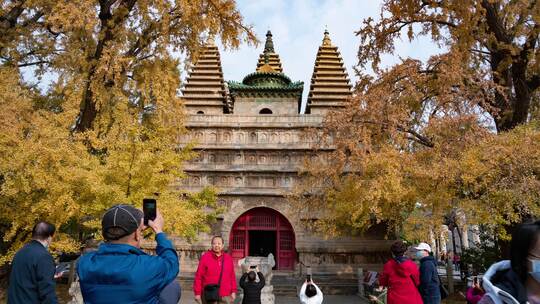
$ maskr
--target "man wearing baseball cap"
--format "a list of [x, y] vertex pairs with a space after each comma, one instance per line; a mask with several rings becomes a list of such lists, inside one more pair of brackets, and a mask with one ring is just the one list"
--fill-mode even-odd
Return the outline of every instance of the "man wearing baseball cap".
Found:
[[439, 304], [441, 301], [441, 296], [439, 287], [439, 283], [440, 285], [437, 269], [437, 265], [434, 257], [430, 255], [431, 251], [431, 247], [426, 243], [421, 243], [413, 249], [416, 249], [416, 256], [420, 261], [420, 283], [419, 290], [424, 304]]
[[141, 232], [147, 228], [143, 223], [143, 211], [126, 204], [121, 204], [114, 206], [106, 211], [102, 220], [102, 232], [105, 242], [100, 245], [97, 251], [83, 255], [79, 260], [77, 270], [84, 302], [88, 304], [115, 303], [149, 303], [153, 304], [178, 303], [180, 296], [180, 287], [176, 279], [179, 269], [179, 263], [177, 254], [171, 242], [163, 232], [164, 220], [161, 214], [157, 211], [155, 220], [149, 220], [147, 225], [155, 231], [157, 244], [156, 250], [157, 256], [148, 255], [140, 249], [143, 237]]

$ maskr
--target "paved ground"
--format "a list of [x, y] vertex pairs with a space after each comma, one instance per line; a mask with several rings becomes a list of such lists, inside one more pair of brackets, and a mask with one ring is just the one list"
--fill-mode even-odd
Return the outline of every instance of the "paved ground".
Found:
[[[334, 304], [366, 304], [369, 303], [365, 300], [359, 297], [355, 296], [325, 296], [323, 302], [323, 303]], [[293, 297], [295, 298], [282, 297], [284, 298], [277, 298], [275, 304], [296, 304], [300, 303], [298, 299], [299, 298]]]
[[[368, 302], [364, 300], [357, 296], [325, 296], [323, 303], [334, 304], [368, 304]], [[297, 297], [277, 297], [275, 304], [298, 304], [300, 303]], [[181, 300], [179, 304], [195, 304], [196, 302], [194, 300], [193, 295], [191, 292], [187, 294], [183, 294]]]

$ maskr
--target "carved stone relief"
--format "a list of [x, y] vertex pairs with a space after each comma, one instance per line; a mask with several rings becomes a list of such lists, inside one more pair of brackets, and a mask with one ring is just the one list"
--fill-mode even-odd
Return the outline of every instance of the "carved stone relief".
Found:
[[278, 152], [256, 151], [244, 151], [211, 150], [207, 151], [199, 151], [199, 156], [188, 161], [191, 163], [198, 163], [203, 162], [207, 164], [215, 164], [224, 165], [231, 164], [240, 165], [244, 164], [251, 165], [263, 164], [268, 165], [279, 165], [283, 166], [288, 165], [302, 165], [306, 160], [312, 162], [327, 162], [331, 155], [327, 153], [317, 153], [317, 154], [302, 152]]
[[274, 143], [278, 143], [279, 142], [277, 133], [273, 133], [271, 134], [271, 138], [270, 142]]
[[238, 132], [237, 137], [238, 143], [242, 144], [243, 142], [244, 144], [245, 134], [242, 132]]
[[233, 155], [225, 154], [219, 154], [220, 158], [219, 156], [218, 163], [226, 164], [230, 164], [231, 162], [231, 157], [229, 157]]
[[265, 180], [265, 185], [263, 186], [268, 187], [274, 187], [275, 185], [275, 178], [271, 177], [266, 177]]
[[248, 154], [248, 163], [251, 164], [256, 164], [257, 162], [255, 154]]
[[207, 129], [204, 131], [195, 131], [187, 135], [182, 137], [181, 142], [187, 142], [191, 140], [195, 140], [200, 143], [215, 144], [219, 142], [225, 143], [244, 144], [248, 142], [252, 144], [255, 143], [281, 143], [286, 144], [301, 143], [305, 143], [317, 141], [321, 134], [308, 134], [300, 130], [278, 129], [263, 129], [256, 131], [237, 130], [232, 128], [223, 130], [217, 129]]
[[291, 178], [289, 177], [285, 177], [284, 180], [284, 186], [289, 187], [287, 186], [291, 186]]
[[217, 134], [214, 132], [213, 132], [209, 134], [208, 142], [209, 144], [213, 144], [217, 143]]
[[[288, 188], [292, 186], [294, 182], [294, 177], [288, 175], [272, 176], [267, 174], [263, 175], [257, 175], [239, 176], [238, 174], [226, 175], [220, 174], [204, 175], [203, 176], [197, 175], [192, 175], [178, 181], [182, 186], [188, 186], [199, 187], [205, 185], [215, 185], [221, 187], [259, 187], [270, 188], [283, 187]], [[202, 183], [204, 179], [205, 184]]]
[[254, 176], [250, 176], [249, 178], [248, 176], [248, 186], [251, 187], [257, 187], [258, 185], [258, 177]]
[[250, 135], [250, 143], [257, 143], [257, 134], [255, 132], [251, 132]]
[[290, 157], [289, 155], [285, 155], [283, 159], [285, 164], [289, 164], [290, 162]]
[[284, 141], [286, 143], [290, 143], [291, 141], [291, 134], [287, 132], [286, 134], [285, 132]]
[[234, 160], [235, 163], [237, 164], [241, 164], [243, 161], [242, 155], [240, 154], [236, 154]]

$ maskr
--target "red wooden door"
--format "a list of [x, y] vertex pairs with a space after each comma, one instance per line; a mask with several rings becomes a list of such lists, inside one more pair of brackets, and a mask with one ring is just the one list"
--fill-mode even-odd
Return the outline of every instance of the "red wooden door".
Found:
[[285, 269], [290, 270], [294, 269], [294, 262], [296, 257], [294, 247], [294, 235], [291, 230], [281, 230], [278, 236], [278, 240], [279, 244], [278, 249], [278, 261], [279, 269]]
[[230, 253], [235, 262], [235, 266], [237, 260], [241, 259], [245, 256], [246, 244], [246, 231], [244, 230], [236, 230], [238, 231], [233, 231], [231, 235], [230, 248]]
[[230, 236], [230, 252], [235, 262], [243, 258], [249, 254], [249, 231], [276, 231], [276, 242], [275, 246], [276, 252], [276, 269], [283, 270], [293, 270], [296, 257], [294, 233], [291, 225], [285, 217], [275, 210], [268, 208], [255, 208], [245, 213], [238, 218], [233, 225]]

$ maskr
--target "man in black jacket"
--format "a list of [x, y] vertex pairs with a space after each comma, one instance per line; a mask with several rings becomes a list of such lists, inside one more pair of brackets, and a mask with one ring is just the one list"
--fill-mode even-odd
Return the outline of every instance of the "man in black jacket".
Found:
[[54, 261], [48, 250], [55, 232], [55, 226], [46, 222], [39, 222], [34, 227], [32, 233], [32, 241], [27, 244], [16, 253], [12, 263], [8, 292], [8, 304], [32, 304], [37, 303], [50, 304], [54, 304], [58, 303], [55, 291], [55, 280], [54, 282], [55, 266]]
[[415, 249], [417, 250], [416, 254], [418, 259], [420, 260], [420, 283], [419, 290], [424, 304], [440, 304], [441, 300], [441, 296], [439, 286], [440, 283], [437, 270], [437, 265], [434, 257], [430, 255], [431, 251], [431, 247], [426, 243], [420, 243]]
[[[261, 304], [261, 291], [265, 284], [265, 279], [262, 273], [258, 269], [252, 270], [248, 270], [248, 272], [244, 273], [240, 280], [240, 285], [243, 290], [243, 295], [244, 293], [242, 304]], [[259, 282], [256, 282], [256, 277], [259, 276]]]

